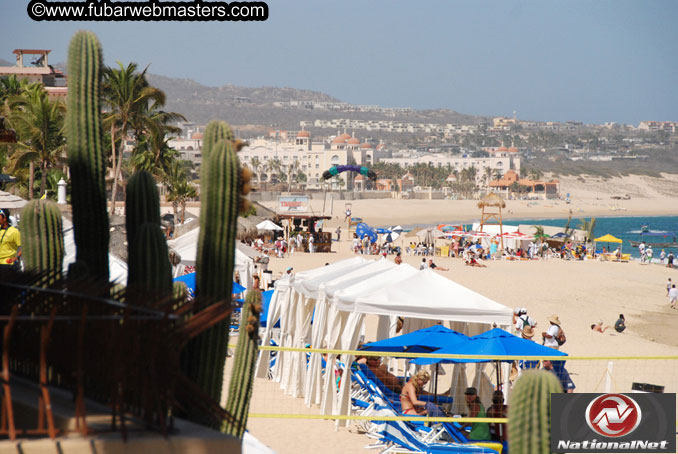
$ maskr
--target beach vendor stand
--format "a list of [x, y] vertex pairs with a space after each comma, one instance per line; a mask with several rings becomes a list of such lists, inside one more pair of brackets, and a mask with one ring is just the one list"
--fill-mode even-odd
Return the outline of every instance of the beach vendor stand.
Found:
[[315, 252], [332, 252], [331, 248], [332, 244], [332, 231], [324, 231], [324, 221], [331, 219], [331, 216], [312, 215], [304, 214], [278, 214], [277, 219], [283, 223], [288, 243], [291, 235], [296, 235], [300, 233], [304, 239], [303, 244], [297, 246], [297, 250], [308, 252], [308, 238], [310, 234], [314, 234], [314, 248]]
[[622, 261], [623, 257], [622, 250], [622, 240], [613, 236], [609, 234], [604, 235], [604, 236], [594, 239], [595, 243], [603, 242], [608, 243], [608, 251], [610, 250], [609, 243], [615, 243], [619, 244], [619, 257], [615, 257], [614, 253], [601, 254], [604, 260], [613, 260]]

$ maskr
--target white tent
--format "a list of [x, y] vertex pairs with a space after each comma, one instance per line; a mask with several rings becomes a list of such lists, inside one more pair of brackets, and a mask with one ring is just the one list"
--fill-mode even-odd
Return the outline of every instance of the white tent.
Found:
[[[303, 347], [308, 341], [317, 348], [352, 350], [357, 348], [364, 314], [381, 315], [377, 338], [382, 339], [388, 337], [397, 316], [471, 323], [510, 325], [512, 320], [512, 310], [454, 282], [430, 270], [418, 271], [406, 264], [395, 265], [385, 260], [367, 261], [358, 256], [331, 265], [299, 273], [290, 280], [278, 281], [269, 311], [268, 326], [264, 339], [264, 346], [270, 341], [272, 328], [279, 318], [281, 322], [280, 345], [286, 347]], [[333, 373], [327, 373], [321, 390], [320, 385], [322, 378], [320, 353], [311, 354], [308, 367], [304, 368], [305, 355], [301, 352], [280, 352], [273, 375], [288, 394], [305, 397], [306, 404], [320, 403], [323, 414], [346, 414], [349, 410], [350, 372], [345, 368], [341, 388], [337, 391]], [[259, 361], [257, 375], [265, 377], [269, 359], [268, 351], [263, 351]], [[327, 355], [327, 369], [334, 365], [335, 355]], [[352, 358], [342, 358], [345, 364], [350, 364]], [[315, 316], [312, 329], [310, 319], [315, 310]]]
[[367, 314], [390, 315], [399, 315], [405, 317], [446, 320], [471, 323], [496, 324], [509, 326], [512, 321], [512, 312], [509, 308], [455, 282], [450, 280], [430, 269], [425, 269], [415, 275], [385, 289], [358, 297], [352, 310]]
[[[168, 246], [174, 249], [180, 255], [181, 259], [180, 265], [175, 270], [175, 276], [181, 275], [184, 266], [195, 266], [196, 262], [199, 233], [200, 229], [196, 228], [175, 239], [168, 241]], [[240, 283], [249, 289], [252, 284], [254, 272], [254, 257], [252, 254], [253, 249], [236, 241], [235, 270], [240, 274]]]
[[284, 229], [281, 227], [269, 220], [265, 220], [256, 225], [256, 226], [259, 231], [281, 231]]

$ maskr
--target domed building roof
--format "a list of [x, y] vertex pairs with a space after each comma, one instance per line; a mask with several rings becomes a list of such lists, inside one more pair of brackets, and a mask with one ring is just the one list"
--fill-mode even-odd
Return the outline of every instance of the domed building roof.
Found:
[[355, 145], [360, 144], [360, 140], [354, 137], [350, 137], [352, 138], [348, 139], [347, 144]]
[[376, 149], [379, 150], [383, 149], [384, 147], [385, 149], [385, 144], [381, 143], [378, 145], [377, 145]]
[[191, 134], [191, 139], [198, 140], [202, 140], [204, 136], [203, 133], [198, 132]]
[[366, 142], [366, 143], [361, 144], [361, 149], [371, 149], [372, 147], [372, 145], [371, 144]]
[[310, 133], [308, 131], [304, 130], [298, 132], [297, 137], [302, 138], [306, 137], [307, 138], [311, 137], [310, 136]]
[[351, 135], [347, 133], [344, 133], [338, 136], [339, 137], [340, 137], [346, 140], [350, 139], [351, 137]]
[[354, 179], [354, 181], [364, 181], [365, 179], [366, 178], [362, 175], [361, 174], [357, 175]]
[[339, 136], [332, 140], [332, 144], [342, 144], [346, 143], [346, 138], [342, 137], [343, 136]]
[[500, 152], [506, 152], [510, 150], [507, 147], [503, 146], [502, 146], [496, 149], [495, 150], [495, 151]]
[[514, 147], [510, 147], [508, 150], [508, 152], [513, 153], [517, 153], [519, 152], [518, 148]]

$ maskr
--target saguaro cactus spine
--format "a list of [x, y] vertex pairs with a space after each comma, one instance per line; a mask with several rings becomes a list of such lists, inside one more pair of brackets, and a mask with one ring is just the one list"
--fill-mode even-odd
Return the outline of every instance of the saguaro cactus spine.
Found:
[[242, 438], [246, 429], [249, 407], [254, 381], [255, 364], [258, 351], [258, 341], [259, 315], [261, 311], [261, 294], [257, 291], [250, 291], [247, 295], [245, 303], [242, 309], [238, 343], [236, 349], [227, 402], [225, 410], [233, 417], [232, 422], [226, 422], [224, 430], [228, 434]]
[[46, 200], [32, 200], [21, 210], [21, 230], [23, 242], [22, 257], [26, 269], [41, 272], [50, 271], [55, 279], [59, 279], [62, 271], [64, 254], [64, 246], [62, 216], [58, 206], [53, 202]]
[[109, 277], [108, 247], [109, 239], [109, 224], [106, 209], [105, 160], [101, 122], [100, 92], [102, 57], [101, 45], [93, 32], [80, 31], [72, 38], [69, 49], [68, 66], [69, 85], [67, 105], [66, 128], [68, 143], [68, 161], [71, 175], [74, 234], [77, 249], [76, 257], [79, 262], [83, 262], [91, 275], [106, 281]]
[[517, 381], [510, 396], [508, 434], [510, 452], [525, 454], [545, 454], [550, 453], [551, 394], [563, 392], [557, 376], [548, 370], [526, 371]]

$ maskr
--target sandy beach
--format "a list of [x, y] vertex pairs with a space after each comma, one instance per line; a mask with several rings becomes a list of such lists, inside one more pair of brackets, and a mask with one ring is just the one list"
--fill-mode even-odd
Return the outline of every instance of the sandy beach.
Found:
[[[450, 271], [439, 271], [445, 276], [509, 307], [526, 307], [538, 323], [537, 334], [546, 329], [551, 313], [559, 316], [568, 339], [562, 350], [573, 356], [678, 356], [678, 339], [675, 335], [678, 311], [669, 309], [665, 286], [668, 277], [678, 281], [678, 271], [655, 265], [590, 261], [541, 260], [527, 261], [489, 261], [486, 268], [468, 268], [461, 259], [436, 257], [434, 262]], [[678, 179], [673, 177], [662, 180], [631, 175], [605, 182], [593, 180], [583, 184], [578, 178], [562, 179], [563, 193], [569, 192], [573, 203], [561, 201], [507, 201], [506, 219], [529, 218], [567, 217], [571, 209], [573, 218], [589, 216], [674, 215], [678, 200]], [[354, 423], [349, 429], [335, 429], [334, 421], [251, 418], [248, 427], [254, 436], [280, 454], [363, 452], [370, 439], [358, 433]], [[471, 221], [479, 219], [480, 213], [475, 201], [360, 200], [351, 202], [354, 216], [360, 216], [371, 225], [426, 224], [442, 221]], [[614, 365], [613, 391], [629, 392], [632, 381], [665, 385], [667, 392], [677, 392], [678, 361], [616, 361]], [[275, 412], [320, 414], [317, 408], [306, 408], [302, 399], [285, 396], [276, 383], [257, 378], [250, 411], [266, 413]], [[296, 273], [353, 256], [344, 226], [343, 241], [333, 243], [333, 252], [329, 254], [298, 253], [285, 259], [272, 258], [269, 266], [277, 279], [287, 266], [293, 266]], [[570, 360], [567, 366], [579, 392], [600, 392], [608, 360], [580, 361]], [[590, 325], [601, 319], [605, 325], [613, 325], [620, 313], [625, 314], [628, 328], [622, 335], [611, 329], [602, 334], [591, 331]], [[343, 202], [335, 201], [333, 218], [327, 225], [333, 230], [343, 222]], [[366, 341], [375, 340], [376, 316], [366, 318]], [[414, 266], [420, 265], [421, 257], [404, 255], [404, 261]], [[630, 194], [631, 200], [613, 200], [610, 196]], [[312, 201], [314, 210], [322, 209], [322, 201]], [[397, 245], [410, 239], [404, 237]], [[620, 206], [623, 210], [609, 210]]]

